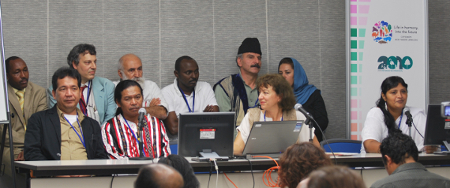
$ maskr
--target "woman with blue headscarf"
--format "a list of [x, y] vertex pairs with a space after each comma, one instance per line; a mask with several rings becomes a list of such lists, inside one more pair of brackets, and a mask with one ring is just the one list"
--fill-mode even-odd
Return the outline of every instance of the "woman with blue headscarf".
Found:
[[[308, 111], [312, 115], [319, 125], [324, 132], [328, 125], [328, 120], [327, 113], [324, 101], [321, 95], [320, 90], [313, 85], [309, 84], [307, 76], [303, 68], [297, 60], [293, 58], [284, 58], [280, 61], [278, 69], [279, 74], [283, 76], [289, 83], [292, 87], [296, 98], [296, 102], [302, 105], [304, 109]], [[322, 135], [320, 131], [317, 127], [317, 125], [314, 125], [315, 129], [315, 134], [319, 141], [322, 141]]]

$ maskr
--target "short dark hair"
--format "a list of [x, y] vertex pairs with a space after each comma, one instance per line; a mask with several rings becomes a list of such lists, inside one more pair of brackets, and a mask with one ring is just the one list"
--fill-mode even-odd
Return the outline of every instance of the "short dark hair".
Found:
[[385, 155], [389, 156], [392, 160], [393, 162], [397, 164], [401, 164], [405, 163], [405, 159], [411, 157], [416, 161], [418, 161], [418, 149], [413, 139], [409, 136], [402, 133], [397, 132], [389, 134], [385, 139], [384, 138], [380, 146], [380, 151], [382, 155], [383, 162], [386, 164], [386, 159]]
[[180, 64], [182, 60], [192, 60], [196, 61], [191, 57], [186, 55], [184, 56], [182, 56], [177, 59], [175, 63], [175, 69], [178, 73], [180, 70]]
[[294, 106], [296, 103], [296, 99], [292, 88], [289, 83], [288, 83], [284, 77], [278, 74], [268, 74], [258, 78], [256, 82], [258, 92], [261, 87], [267, 87], [270, 85], [276, 93], [277, 95], [281, 97], [281, 101], [279, 103], [279, 107], [284, 111], [288, 111], [294, 108]]
[[84, 54], [83, 55], [88, 53], [91, 55], [96, 55], [96, 53], [95, 46], [94, 46], [90, 44], [78, 44], [71, 50], [67, 58], [67, 62], [70, 67], [73, 68], [73, 66], [72, 62], [74, 62], [76, 66], [77, 65], [79, 64], [79, 55], [82, 54]]
[[299, 182], [306, 177], [309, 173], [318, 168], [324, 166], [332, 165], [332, 163], [328, 156], [325, 154], [324, 150], [318, 147], [311, 143], [307, 142], [293, 144], [288, 147], [284, 153], [280, 157], [279, 164], [280, 168], [278, 173], [280, 180], [280, 187], [296, 187]]
[[366, 187], [364, 182], [360, 175], [354, 172], [347, 167], [343, 166], [326, 166], [318, 169], [312, 172], [308, 177], [310, 178], [308, 184], [307, 188], [343, 188], [341, 187], [350, 188], [364, 188]]
[[134, 184], [134, 188], [158, 188], [162, 187], [156, 182], [159, 182], [155, 177], [156, 170], [155, 169], [150, 167], [150, 165], [147, 165], [140, 168], [137, 178]]
[[197, 188], [201, 185], [196, 177], [192, 167], [188, 161], [183, 157], [178, 155], [174, 155], [172, 154], [167, 157], [163, 157], [157, 162], [160, 163], [166, 164], [170, 166], [171, 166], [177, 170], [182, 176], [185, 184], [184, 183], [184, 188]]
[[11, 66], [10, 65], [10, 61], [18, 59], [22, 59], [20, 57], [16, 56], [12, 56], [8, 58], [5, 60], [5, 65], [6, 73], [9, 73], [10, 70], [9, 70]]
[[[140, 90], [142, 96], [143, 90], [139, 83], [133, 80], [123, 80], [119, 82], [115, 88], [114, 95], [114, 101], [117, 102], [121, 102], [122, 94], [121, 92], [126, 89], [132, 86], [138, 86]], [[116, 116], [122, 113], [122, 110], [119, 106], [116, 110]]]
[[77, 79], [78, 87], [82, 86], [81, 85], [81, 75], [74, 69], [72, 69], [68, 67], [62, 67], [55, 71], [55, 72], [52, 77], [52, 83], [53, 91], [56, 91], [57, 87], [58, 87], [57, 82], [58, 79], [62, 79], [68, 76], [72, 78]]

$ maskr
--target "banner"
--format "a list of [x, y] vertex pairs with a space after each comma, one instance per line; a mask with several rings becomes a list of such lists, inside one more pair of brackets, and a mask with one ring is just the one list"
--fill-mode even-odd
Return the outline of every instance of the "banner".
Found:
[[360, 134], [364, 125], [367, 113], [371, 108], [376, 106], [376, 101], [380, 98], [381, 92], [381, 84], [384, 79], [390, 76], [399, 76], [403, 78], [408, 85], [408, 93], [407, 106], [418, 107], [425, 110], [428, 103], [428, 23], [427, 0], [347, 0], [347, 24], [350, 30], [347, 36], [349, 47], [348, 49], [349, 53], [347, 62], [348, 74], [347, 78], [349, 89], [347, 95], [350, 104], [349, 113], [350, 120], [348, 129], [351, 140], [361, 140]]

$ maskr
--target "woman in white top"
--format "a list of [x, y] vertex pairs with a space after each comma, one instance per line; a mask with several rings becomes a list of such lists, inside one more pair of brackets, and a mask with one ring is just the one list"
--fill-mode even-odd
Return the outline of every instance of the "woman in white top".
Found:
[[[234, 142], [234, 155], [241, 155], [243, 151], [254, 121], [278, 121], [301, 120], [306, 120], [305, 116], [301, 113], [295, 110], [294, 107], [296, 100], [292, 89], [288, 82], [280, 75], [276, 74], [269, 74], [258, 78], [256, 82], [256, 86], [259, 92], [259, 98], [261, 109], [257, 108], [252, 108], [248, 110], [241, 123], [237, 129], [238, 133]], [[302, 142], [309, 141], [310, 135], [309, 126], [303, 125], [301, 129], [299, 141]], [[313, 142], [316, 146], [321, 147], [316, 137], [314, 135]], [[276, 137], [267, 139], [278, 139]]]
[[401, 132], [404, 134], [409, 135], [409, 128], [406, 122], [408, 118], [405, 112], [409, 111], [412, 117], [413, 121], [411, 128], [411, 136], [414, 140], [419, 150], [423, 150], [424, 146], [424, 140], [423, 136], [425, 132], [426, 120], [426, 114], [421, 108], [406, 107], [407, 98], [408, 96], [407, 85], [401, 77], [395, 76], [387, 77], [382, 83], [381, 88], [381, 95], [376, 104], [378, 106], [373, 108], [368, 112], [361, 135], [363, 144], [361, 151], [371, 153], [380, 153], [379, 147], [383, 139], [393, 132]]

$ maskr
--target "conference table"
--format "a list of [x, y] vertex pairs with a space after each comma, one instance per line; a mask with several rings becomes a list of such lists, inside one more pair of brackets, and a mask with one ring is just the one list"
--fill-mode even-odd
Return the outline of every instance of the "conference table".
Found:
[[[122, 179], [127, 182], [125, 186], [131, 187], [129, 183], [134, 181], [135, 177], [140, 167], [152, 163], [157, 163], [157, 159], [151, 160], [117, 160], [106, 159], [102, 160], [69, 160], [59, 161], [55, 160], [49, 161], [15, 161], [17, 172], [28, 174], [32, 170], [34, 176], [41, 176], [45, 178], [29, 178], [27, 187], [41, 187], [37, 185], [48, 187], [63, 187], [68, 188], [74, 185], [74, 187], [90, 187], [94, 184], [97, 187], [113, 187], [113, 181], [115, 181], [114, 187], [123, 186], [118, 179]], [[260, 176], [264, 170], [277, 165], [273, 160], [266, 158], [253, 158], [251, 159], [231, 159], [227, 161], [216, 161], [220, 171], [227, 173], [233, 181], [237, 181], [249, 185], [248, 182], [252, 182], [252, 175], [259, 186], [264, 185]], [[330, 156], [335, 164], [352, 167], [357, 171], [365, 178], [365, 172], [367, 177], [374, 177], [369, 173], [377, 171], [378, 177], [385, 177], [387, 174], [384, 169], [381, 154], [369, 154], [336, 154], [336, 157]], [[450, 167], [443, 167], [440, 165], [450, 164], [450, 156], [445, 155], [427, 154], [420, 154], [418, 161], [429, 168], [435, 168], [436, 173], [448, 171]], [[195, 172], [209, 172], [211, 168], [212, 163], [195, 161], [190, 157], [186, 157], [193, 168]], [[59, 175], [95, 175], [94, 177], [80, 178], [50, 178]], [[199, 173], [197, 176], [201, 183], [201, 187], [205, 187], [205, 177], [208, 177], [208, 173]], [[115, 174], [135, 174], [131, 176], [120, 176], [111, 180], [111, 176]], [[222, 187], [230, 187], [226, 184], [224, 179], [221, 184]], [[366, 183], [373, 183], [376, 179], [368, 181], [364, 179]], [[98, 185], [93, 183], [97, 178], [100, 182]], [[213, 178], [211, 181], [220, 181]], [[274, 177], [276, 180], [276, 172]]]

